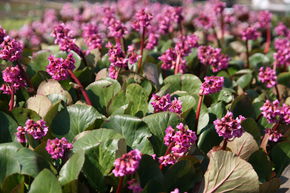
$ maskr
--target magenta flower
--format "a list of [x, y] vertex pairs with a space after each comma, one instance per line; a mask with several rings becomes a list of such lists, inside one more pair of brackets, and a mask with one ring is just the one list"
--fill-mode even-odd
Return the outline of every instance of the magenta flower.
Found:
[[[18, 66], [13, 67], [12, 65], [12, 67], [8, 67], [3, 70], [2, 73], [2, 77], [5, 83], [8, 83], [13, 90], [14, 91], [18, 90], [27, 86], [27, 84]], [[10, 94], [9, 92], [7, 93], [7, 89], [10, 90], [6, 87], [8, 86], [2, 86], [1, 89], [2, 90], [4, 91], [4, 94]]]
[[108, 54], [109, 58], [109, 60], [113, 66], [120, 68], [127, 68], [128, 66], [128, 59], [126, 57], [125, 53], [123, 52], [120, 44], [113, 45], [109, 42], [108, 42], [106, 47], [109, 48]]
[[135, 150], [131, 150], [131, 151], [127, 153], [122, 155], [121, 157], [116, 159], [114, 163], [115, 169], [114, 167], [113, 173], [116, 177], [120, 176], [124, 176], [135, 173], [136, 170], [138, 169], [140, 160], [141, 160], [142, 155], [140, 151], [136, 149]]
[[282, 118], [281, 122], [288, 125], [290, 124], [290, 106], [289, 106], [285, 104], [283, 104], [280, 111], [282, 117], [281, 120]]
[[283, 136], [278, 130], [274, 130], [269, 128], [265, 130], [265, 134], [266, 132], [269, 136], [269, 140], [275, 142], [276, 142]]
[[141, 56], [138, 54], [137, 53], [135, 49], [134, 45], [129, 45], [127, 50], [128, 54], [128, 60], [130, 64], [133, 64], [137, 62]]
[[267, 87], [270, 88], [274, 87], [277, 83], [277, 79], [276, 72], [272, 69], [269, 67], [263, 68], [265, 67], [261, 67], [259, 70], [259, 72], [258, 77], [261, 82], [266, 84]]
[[7, 36], [6, 32], [0, 25], [0, 44], [4, 41], [4, 37]]
[[132, 26], [136, 31], [143, 31], [143, 29], [147, 29], [151, 24], [150, 23], [153, 17], [152, 14], [146, 11], [144, 10], [146, 9], [142, 9], [136, 13], [133, 21]]
[[211, 3], [213, 7], [213, 11], [214, 10], [216, 14], [219, 14], [223, 12], [226, 6], [226, 3], [219, 0], [211, 0], [210, 3]]
[[261, 112], [264, 117], [268, 120], [268, 122], [272, 123], [276, 123], [280, 121], [279, 120], [281, 113], [280, 109], [279, 102], [280, 101], [276, 100], [271, 103], [271, 101], [267, 100], [266, 101], [264, 104], [260, 109], [262, 112]]
[[14, 39], [13, 39], [9, 36], [5, 36], [1, 44], [0, 45], [0, 58], [4, 60], [9, 60], [7, 61], [13, 62], [17, 61], [21, 56], [23, 51], [23, 47], [22, 43]]
[[108, 35], [109, 37], [113, 37], [119, 39], [123, 38], [128, 32], [127, 27], [120, 21], [114, 18], [114, 19], [111, 20], [108, 26], [109, 33]]
[[229, 57], [221, 53], [221, 49], [219, 48], [214, 48], [210, 46], [202, 46], [198, 47], [198, 57], [199, 59], [202, 64], [211, 66], [213, 72], [217, 72], [223, 69], [226, 69], [228, 66], [230, 59]]
[[275, 32], [278, 36], [287, 37], [290, 32], [290, 30], [286, 27], [288, 26], [284, 25], [281, 21], [275, 28], [274, 30]]
[[204, 82], [202, 83], [200, 91], [200, 95], [204, 95], [213, 94], [220, 91], [223, 87], [224, 83], [224, 77], [212, 76], [208, 76], [204, 78]]
[[205, 12], [200, 12], [202, 13], [199, 13], [198, 17], [194, 19], [194, 25], [198, 27], [199, 28], [206, 30], [207, 30], [211, 29], [214, 25], [215, 24], [215, 20], [212, 15], [204, 13]]
[[[161, 68], [165, 70], [171, 70], [175, 68], [177, 60], [177, 54], [175, 49], [170, 48], [168, 49], [158, 58], [162, 61]], [[186, 68], [186, 61], [182, 58], [180, 58], [180, 73], [184, 73]]]
[[49, 63], [46, 69], [47, 73], [52, 76], [53, 79], [58, 80], [65, 80], [70, 76], [68, 70], [74, 70], [75, 68], [75, 60], [73, 56], [73, 54], [69, 53], [66, 59], [61, 58], [57, 58], [51, 55], [48, 59], [49, 61]]
[[98, 28], [97, 25], [92, 24], [88, 24], [83, 27], [83, 31], [82, 36], [85, 42], [89, 49], [90, 50], [97, 49], [101, 49], [102, 45], [102, 40], [98, 32]]
[[188, 151], [195, 142], [197, 139], [195, 132], [189, 129], [182, 124], [184, 123], [180, 123], [180, 124], [176, 126], [177, 130], [178, 131], [174, 130], [170, 125], [165, 131], [164, 142], [165, 145], [169, 147], [171, 151], [168, 155], [162, 156], [159, 158], [159, 162], [164, 166], [171, 165], [175, 163], [179, 157], [181, 157], [187, 153]]
[[247, 40], [256, 40], [259, 36], [260, 35], [255, 27], [247, 27], [246, 30], [245, 28], [243, 32], [242, 30], [242, 39], [246, 41]]
[[158, 45], [159, 35], [155, 33], [149, 33], [148, 39], [146, 43], [146, 47], [145, 48], [149, 50], [151, 50], [156, 46]]
[[264, 11], [260, 11], [258, 14], [258, 21], [259, 27], [264, 28], [270, 27], [269, 26], [271, 23], [272, 15], [269, 11], [263, 10]]
[[175, 48], [176, 53], [178, 53], [182, 56], [180, 57], [189, 56], [187, 55], [191, 53], [192, 48], [194, 48], [198, 47], [198, 42], [199, 38], [194, 34], [190, 34], [192, 35], [182, 36], [180, 37], [178, 42], [176, 43]]
[[111, 65], [110, 66], [108, 70], [109, 72], [109, 77], [113, 79], [117, 79], [118, 77], [118, 70], [115, 66]]
[[47, 142], [46, 147], [46, 151], [50, 154], [53, 159], [56, 159], [63, 158], [64, 155], [66, 151], [71, 150], [73, 148], [72, 144], [68, 142], [66, 138], [62, 137], [64, 138], [58, 139], [59, 138], [52, 139], [48, 139]]
[[17, 128], [16, 137], [18, 142], [22, 143], [26, 143], [27, 141], [25, 136], [26, 132], [24, 127], [20, 126], [18, 127]]
[[289, 66], [290, 64], [290, 40], [289, 40], [285, 38], [283, 39], [277, 39], [274, 44], [277, 51], [276, 52], [273, 56], [274, 56], [274, 65], [278, 66], [279, 67]]
[[139, 183], [136, 179], [132, 178], [134, 179], [132, 179], [127, 182], [128, 184], [128, 189], [132, 191], [134, 193], [141, 193], [143, 190]]
[[154, 113], [168, 111], [180, 114], [182, 113], [182, 102], [176, 98], [172, 101], [170, 95], [171, 94], [167, 94], [163, 96], [159, 96], [155, 94], [153, 94], [152, 99], [151, 105], [152, 105], [154, 109]]
[[240, 115], [235, 119], [234, 120], [233, 113], [231, 112], [227, 112], [227, 113], [225, 116], [220, 119], [215, 120], [214, 123], [215, 128], [219, 136], [221, 136], [225, 139], [232, 139], [236, 137], [241, 137], [244, 131], [241, 125], [241, 122], [246, 118]]
[[37, 140], [43, 138], [47, 133], [48, 132], [48, 128], [45, 121], [44, 120], [40, 120], [36, 121], [36, 122], [30, 119], [28, 119], [25, 124], [25, 131], [33, 137], [33, 138]]

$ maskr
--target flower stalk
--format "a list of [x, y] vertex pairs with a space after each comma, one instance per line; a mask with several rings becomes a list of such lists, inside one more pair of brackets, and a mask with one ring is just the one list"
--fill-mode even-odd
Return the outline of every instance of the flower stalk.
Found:
[[269, 51], [271, 43], [271, 29], [270, 25], [268, 25], [266, 31], [266, 44], [264, 49], [264, 53], [267, 54]]
[[249, 51], [249, 40], [247, 40], [245, 41], [246, 51], [246, 63], [245, 68], [249, 68], [250, 67], [249, 56], [250, 58], [249, 54], [250, 56]]
[[124, 176], [121, 176], [119, 179], [119, 180], [117, 188], [116, 193], [121, 193], [124, 179]]
[[199, 94], [198, 106], [197, 107], [195, 119], [195, 129], [197, 130], [198, 129], [198, 125], [200, 114], [202, 103], [204, 95], [203, 94]]
[[141, 71], [143, 58], [143, 54], [145, 43], [145, 37], [146, 29], [147, 28], [143, 27], [141, 38], [140, 49], [140, 55], [141, 55], [139, 60], [138, 63], [138, 68], [137, 72], [140, 73]]

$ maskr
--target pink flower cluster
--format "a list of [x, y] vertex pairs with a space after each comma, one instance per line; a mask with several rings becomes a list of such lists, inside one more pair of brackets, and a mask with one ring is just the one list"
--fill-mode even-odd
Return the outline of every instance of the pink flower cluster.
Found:
[[116, 177], [123, 176], [124, 176], [135, 173], [136, 170], [138, 169], [139, 165], [142, 155], [140, 151], [136, 149], [134, 149], [127, 153], [122, 155], [121, 157], [116, 159], [114, 163], [115, 169], [114, 167], [113, 173]]
[[211, 66], [213, 72], [217, 72], [223, 69], [226, 69], [228, 66], [230, 59], [229, 57], [221, 53], [221, 49], [219, 48], [214, 48], [210, 46], [201, 46], [199, 47], [198, 48], [198, 58], [202, 64]]
[[275, 47], [277, 51], [276, 52], [273, 56], [274, 58], [274, 65], [276, 65], [278, 67], [285, 67], [290, 66], [290, 39], [284, 38], [283, 39], [279, 39], [275, 40]]
[[22, 43], [14, 39], [9, 36], [5, 36], [3, 39], [2, 43], [0, 45], [0, 58], [4, 60], [11, 61], [9, 62], [14, 62], [18, 60], [21, 56], [23, 51], [23, 47]]
[[283, 104], [281, 107], [278, 100], [276, 100], [272, 102], [268, 100], [266, 100], [266, 101], [262, 107], [260, 109], [263, 116], [271, 123], [281, 123], [289, 125], [290, 123], [290, 106]]
[[61, 58], [57, 58], [52, 55], [48, 58], [49, 62], [49, 63], [46, 69], [47, 73], [52, 76], [53, 79], [58, 80], [65, 80], [70, 76], [68, 71], [71, 70], [73, 70], [75, 67], [75, 60], [72, 53], [69, 53], [66, 59]]
[[132, 179], [127, 182], [128, 184], [128, 188], [130, 191], [131, 189], [133, 193], [141, 193], [143, 190], [139, 183], [136, 179], [132, 178], [134, 179]]
[[208, 30], [214, 27], [216, 21], [214, 16], [212, 14], [208, 14], [203, 12], [200, 12], [198, 16], [198, 17], [195, 18], [193, 22], [194, 22], [195, 26], [197, 26], [199, 28], [206, 30]]
[[168, 111], [173, 112], [179, 114], [183, 113], [182, 112], [182, 102], [176, 98], [173, 99], [175, 100], [171, 100], [170, 94], [167, 94], [163, 96], [159, 96], [155, 94], [153, 94], [152, 99], [151, 105], [152, 105], [154, 109], [154, 113]]
[[146, 11], [144, 10], [146, 9], [142, 9], [136, 13], [133, 21], [132, 26], [136, 31], [143, 31], [145, 29], [149, 28], [151, 24], [150, 23], [153, 18], [152, 14]]
[[68, 52], [73, 51], [80, 55], [82, 55], [82, 52], [80, 48], [75, 44], [75, 40], [73, 37], [72, 31], [64, 24], [63, 23], [54, 27], [54, 29], [51, 35], [55, 38], [55, 44], [57, 44], [59, 45], [61, 50], [64, 51]]
[[290, 30], [286, 27], [288, 26], [284, 25], [281, 21], [275, 28], [274, 30], [277, 35], [283, 37], [288, 37], [290, 34]]
[[[2, 90], [4, 94], [11, 94], [10, 91], [11, 88], [13, 92], [14, 92], [19, 89], [27, 86], [27, 84], [21, 72], [21, 71], [18, 66], [13, 67], [14, 66], [8, 67], [2, 71], [2, 77], [5, 83], [7, 83], [7, 84], [3, 84], [0, 89], [1, 90]], [[8, 83], [9, 86], [7, 86]]]
[[88, 47], [89, 50], [97, 49], [101, 49], [102, 45], [102, 40], [98, 32], [98, 28], [97, 25], [93, 24], [89, 23], [91, 24], [88, 24], [84, 25], [83, 30], [82, 36], [84, 40], [84, 41]]
[[63, 158], [64, 155], [66, 151], [71, 150], [73, 147], [73, 145], [67, 141], [67, 139], [63, 137], [64, 138], [58, 139], [59, 138], [52, 139], [48, 139], [47, 142], [46, 147], [46, 151], [50, 154], [53, 159], [56, 159]]
[[4, 41], [4, 37], [7, 36], [5, 29], [3, 29], [0, 25], [0, 44]]
[[42, 138], [47, 135], [48, 129], [48, 128], [45, 121], [43, 120], [33, 121], [35, 120], [28, 119], [26, 122], [24, 127], [20, 126], [17, 129], [16, 135], [17, 139], [20, 143], [24, 143], [27, 141], [25, 135], [27, 134], [31, 135], [34, 139], [38, 140]]
[[269, 136], [269, 140], [275, 142], [276, 142], [284, 135], [282, 134], [277, 130], [274, 130], [270, 128], [269, 128], [265, 130], [265, 134], [266, 132]]
[[261, 10], [258, 14], [258, 27], [262, 28], [266, 28], [270, 26], [271, 22], [272, 16], [271, 12], [264, 10], [262, 12]]
[[219, 136], [221, 136], [225, 139], [232, 139], [236, 137], [241, 137], [244, 131], [241, 125], [241, 122], [246, 118], [240, 115], [236, 118], [234, 120], [233, 113], [231, 112], [227, 112], [227, 114], [223, 117], [220, 119], [215, 120], [214, 123], [215, 128]]
[[261, 82], [266, 84], [267, 87], [270, 88], [274, 87], [277, 83], [277, 79], [276, 72], [272, 69], [269, 67], [263, 68], [265, 67], [261, 67], [259, 70], [259, 72], [258, 77]]
[[256, 28], [257, 27], [253, 27], [251, 26], [249, 27], [248, 27], [242, 31], [242, 39], [246, 41], [247, 40], [256, 40], [260, 35]]
[[206, 95], [213, 94], [220, 91], [223, 87], [224, 83], [224, 77], [212, 76], [208, 76], [204, 78], [204, 81], [201, 86], [199, 95]]
[[171, 152], [168, 154], [160, 157], [159, 160], [160, 164], [164, 166], [175, 164], [178, 159], [179, 158], [185, 155], [195, 142], [197, 139], [196, 133], [193, 131], [184, 126], [182, 122], [176, 126], [177, 130], [178, 131], [174, 130], [170, 125], [165, 131], [164, 144], [170, 148]]

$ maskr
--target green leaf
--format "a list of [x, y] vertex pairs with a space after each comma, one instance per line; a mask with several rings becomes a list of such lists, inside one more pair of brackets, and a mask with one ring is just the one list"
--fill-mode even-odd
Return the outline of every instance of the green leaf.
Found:
[[175, 127], [177, 124], [181, 122], [180, 118], [177, 114], [169, 112], [159, 112], [161, 113], [157, 113], [144, 117], [143, 120], [148, 126], [149, 127], [149, 131], [153, 134], [152, 138], [150, 140], [153, 146], [155, 152], [157, 156], [160, 156], [164, 154], [167, 148], [164, 144], [163, 139], [163, 138], [165, 134], [165, 129], [169, 126]]
[[32, 183], [31, 186], [29, 193], [62, 193], [62, 191], [61, 186], [57, 180], [57, 179], [48, 169], [44, 169], [38, 174]]
[[14, 156], [18, 161], [20, 163], [21, 169], [20, 173], [34, 177], [36, 177], [40, 171], [41, 171], [45, 168], [49, 168], [50, 166], [48, 161], [43, 158], [37, 153], [29, 149], [23, 147], [16, 152]]
[[120, 134], [113, 130], [109, 129], [99, 129], [97, 130], [87, 131], [83, 132], [76, 137], [76, 142], [72, 145], [74, 146], [73, 151], [76, 152], [80, 150], [86, 150], [85, 158], [85, 162], [82, 170], [90, 185], [101, 192], [105, 192], [106, 188], [104, 176], [106, 176], [111, 172], [115, 158], [122, 156], [121, 155], [126, 152], [126, 146], [123, 138]]
[[190, 111], [194, 107], [196, 106], [196, 101], [194, 97], [189, 95], [184, 95], [186, 96], [182, 96], [178, 98], [182, 103], [182, 117], [186, 117]]
[[51, 125], [52, 131], [55, 136], [60, 137], [65, 136], [68, 140], [72, 141], [75, 136], [83, 131], [93, 129], [95, 125], [95, 123], [98, 119], [102, 119], [103, 117], [96, 109], [91, 106], [78, 104], [73, 105], [69, 106], [68, 107], [62, 110], [57, 114], [53, 120]]
[[114, 130], [123, 135], [126, 140], [127, 145], [134, 149], [138, 149], [144, 154], [152, 154], [153, 152], [153, 148], [149, 140], [150, 136], [151, 138], [151, 133], [149, 132], [147, 124], [141, 119], [128, 115], [115, 115], [110, 117], [103, 123], [102, 127], [105, 128], [109, 128]]
[[217, 102], [219, 103], [215, 103], [211, 105], [208, 109], [209, 113], [211, 113], [217, 116], [215, 117], [217, 118], [221, 118], [226, 114], [226, 110], [225, 106], [223, 102]]
[[279, 73], [278, 78], [277, 77], [278, 84], [281, 84], [288, 87], [289, 89], [290, 85], [290, 72], [281, 72], [283, 73]]
[[258, 150], [259, 150], [259, 147], [257, 143], [254, 139], [252, 135], [246, 132], [244, 132], [242, 136], [238, 138], [234, 138], [234, 140], [228, 142], [227, 147], [231, 149], [231, 151], [241, 158], [247, 160], [251, 155], [252, 154]]
[[237, 81], [237, 84], [242, 88], [246, 88], [251, 82], [253, 77], [252, 74], [248, 73], [249, 74], [245, 74], [240, 77]]
[[124, 113], [128, 106], [128, 102], [125, 92], [121, 90], [120, 92], [115, 95], [112, 99], [110, 104], [109, 105], [108, 110], [108, 114], [111, 115], [120, 114], [124, 114]]
[[52, 54], [51, 51], [47, 50], [41, 50], [37, 52], [34, 52], [31, 61], [31, 63], [29, 63], [28, 68], [32, 68], [30, 69], [35, 73], [39, 71], [46, 71], [46, 66], [49, 64], [48, 57]]
[[131, 84], [127, 87], [126, 92], [126, 97], [127, 99], [130, 103], [129, 109], [125, 110], [129, 112], [129, 114], [134, 115], [141, 113], [142, 113], [143, 117], [148, 111], [148, 108], [147, 110], [148, 104], [147, 106], [148, 97], [146, 91], [142, 87], [137, 84]]
[[243, 115], [245, 117], [251, 117], [255, 119], [256, 117], [255, 110], [252, 104], [251, 100], [248, 96], [244, 95], [240, 95], [242, 96], [238, 96], [233, 102], [231, 106], [231, 113], [232, 111], [235, 117], [239, 115]]
[[259, 191], [259, 184], [258, 177], [251, 165], [242, 159], [236, 156], [232, 153], [227, 151], [221, 151], [223, 150], [215, 152], [211, 152], [209, 156], [210, 161], [207, 170], [205, 174], [205, 178], [204, 193], [215, 192], [224, 192], [239, 193], [244, 192], [251, 193], [255, 193]]
[[77, 180], [83, 166], [85, 158], [84, 153], [84, 151], [79, 151], [75, 153], [72, 156], [65, 164], [61, 169], [59, 173], [59, 179], [58, 179], [61, 185], [64, 185], [69, 183], [75, 180]]
[[252, 118], [247, 118], [247, 119], [243, 121], [241, 125], [242, 125], [243, 129], [252, 135], [257, 142], [260, 142], [261, 136], [261, 132], [259, 127], [255, 120]]
[[111, 100], [121, 89], [121, 87], [119, 83], [115, 80], [107, 78], [108, 79], [104, 79], [96, 81], [87, 86], [88, 94], [90, 98], [93, 103], [94, 107], [96, 107], [98, 111], [102, 113], [102, 114], [106, 114], [107, 112], [107, 108]]
[[198, 94], [200, 89], [201, 83], [200, 79], [196, 76], [191, 74], [180, 74], [176, 75], [172, 75], [167, 77], [164, 81], [164, 85], [161, 89], [167, 88], [166, 89], [168, 93], [173, 93], [176, 91], [185, 91], [189, 94], [191, 95]]
[[251, 67], [256, 68], [266, 65], [270, 62], [269, 58], [265, 55], [261, 53], [257, 53], [253, 54], [252, 56], [250, 56], [249, 60]]
[[0, 143], [2, 143], [14, 141], [16, 140], [15, 138], [15, 134], [17, 130], [18, 125], [17, 124], [10, 116], [3, 112], [0, 112], [0, 122], [1, 128]]
[[274, 162], [275, 166], [276, 173], [279, 175], [281, 174], [286, 166], [289, 165], [290, 161], [290, 143], [287, 141], [283, 142], [282, 142], [275, 145], [271, 151], [270, 156], [272, 161]]
[[215, 126], [212, 126], [208, 128], [199, 135], [198, 141], [197, 145], [199, 149], [206, 153], [211, 150], [214, 146], [216, 146], [220, 144], [223, 138], [218, 136], [218, 135], [214, 127]]
[[14, 108], [11, 113], [12, 113], [14, 119], [17, 121], [18, 125], [20, 125], [24, 126], [26, 121], [28, 120], [26, 119], [31, 119], [36, 121], [41, 119], [41, 117], [34, 111], [29, 109], [18, 107], [19, 108]]
[[[24, 193], [24, 176], [19, 174], [13, 174], [11, 175], [6, 177], [3, 183], [2, 188], [3, 193]], [[1, 193], [1, 188], [0, 191]]]
[[2, 143], [4, 144], [0, 144], [0, 166], [1, 170], [0, 175], [0, 184], [2, 183], [5, 178], [6, 177], [12, 174], [16, 173], [20, 173], [20, 164], [16, 158], [15, 159], [15, 154], [17, 150], [21, 147], [22, 147], [21, 144], [17, 143]]
[[257, 150], [259, 151], [254, 152], [249, 158], [248, 162], [251, 164], [258, 175], [261, 182], [264, 182], [270, 179], [272, 175], [272, 166], [271, 162], [268, 157], [266, 153], [262, 150]]

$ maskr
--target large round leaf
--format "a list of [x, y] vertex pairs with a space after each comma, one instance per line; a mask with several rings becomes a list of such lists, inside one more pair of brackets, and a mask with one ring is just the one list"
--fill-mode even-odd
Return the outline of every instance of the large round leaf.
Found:
[[17, 124], [14, 119], [13, 120], [10, 116], [3, 112], [0, 112], [0, 124], [1, 130], [0, 139], [0, 143], [9, 142], [14, 141], [15, 139], [15, 133], [18, 125]]
[[216, 146], [220, 144], [222, 140], [222, 137], [219, 137], [213, 125], [211, 125], [211, 126], [205, 129], [199, 136], [197, 144], [198, 148], [204, 152], [205, 153], [206, 153], [211, 150], [214, 146]]
[[289, 89], [290, 85], [290, 72], [283, 72], [278, 75], [278, 80], [277, 78], [278, 83], [288, 87]]
[[121, 87], [119, 83], [115, 80], [113, 80], [108, 78], [106, 79], [98, 80], [94, 82], [87, 86], [88, 94], [93, 104], [97, 109], [97, 110], [103, 114], [106, 114], [108, 105], [112, 98], [120, 91]]
[[147, 107], [148, 107], [147, 103], [148, 99], [147, 93], [146, 93], [145, 89], [140, 86], [137, 84], [131, 84], [127, 87], [126, 92], [126, 97], [129, 102], [129, 106], [127, 110], [125, 111], [132, 115], [140, 114], [140, 115], [144, 116], [148, 111]]
[[287, 140], [286, 142], [282, 142], [275, 145], [271, 151], [271, 152], [270, 156], [273, 161], [275, 165], [276, 172], [279, 174], [281, 174], [286, 166], [289, 165], [290, 161], [290, 144]]
[[272, 165], [270, 160], [267, 155], [264, 151], [260, 149], [252, 154], [249, 158], [248, 162], [251, 163], [251, 164], [258, 175], [261, 182], [264, 182], [270, 179], [272, 175]]
[[63, 185], [67, 184], [75, 180], [77, 180], [83, 166], [85, 158], [84, 155], [84, 151], [79, 151], [75, 153], [72, 156], [65, 164], [61, 169], [59, 173], [59, 182]]
[[163, 155], [165, 152], [167, 148], [164, 144], [163, 139], [163, 138], [165, 134], [165, 129], [169, 126], [175, 127], [177, 124], [181, 122], [180, 118], [177, 114], [169, 112], [159, 112], [161, 113], [157, 113], [144, 117], [143, 120], [148, 126], [150, 131], [153, 135], [150, 140], [153, 146], [154, 150], [155, 153], [159, 156]]
[[201, 83], [200, 79], [196, 76], [191, 74], [180, 74], [176, 75], [168, 76], [164, 81], [164, 88], [161, 88], [161, 90], [165, 88], [166, 88], [167, 92], [172, 93], [176, 91], [185, 91], [189, 94], [193, 95], [194, 94], [198, 94], [200, 89]]
[[65, 136], [68, 140], [72, 141], [75, 136], [83, 131], [91, 129], [93, 129], [95, 125], [97, 119], [102, 119], [103, 117], [94, 107], [86, 105], [76, 104], [74, 105], [69, 106], [58, 113], [53, 120], [51, 125], [52, 131], [55, 136], [60, 137]]
[[233, 140], [228, 142], [227, 147], [231, 149], [231, 151], [241, 158], [247, 160], [251, 155], [252, 154], [258, 150], [259, 150], [259, 147], [257, 143], [254, 139], [252, 135], [246, 132], [244, 132], [242, 136]]
[[210, 161], [207, 170], [205, 174], [205, 180], [204, 193], [220, 193], [224, 192], [239, 193], [257, 193], [259, 190], [259, 184], [258, 177], [251, 165], [242, 159], [236, 156], [232, 152], [224, 151], [219, 151], [215, 152], [211, 152], [209, 156]]
[[34, 180], [31, 185], [31, 187], [29, 193], [62, 193], [61, 186], [57, 180], [57, 178], [47, 169], [45, 169], [39, 173]]
[[17, 121], [18, 125], [20, 125], [24, 126], [26, 121], [28, 120], [26, 119], [32, 119], [36, 121], [41, 119], [41, 117], [34, 111], [30, 109], [24, 108], [23, 108], [17, 107], [19, 108], [14, 108], [11, 113], [12, 113], [14, 119]]
[[141, 119], [128, 115], [115, 115], [110, 117], [106, 120], [105, 121], [102, 126], [104, 128], [108, 128], [113, 129], [118, 132], [122, 134], [126, 140], [126, 142], [130, 147], [139, 149], [142, 153], [147, 154], [151, 154], [153, 153], [153, 149], [151, 144], [149, 140], [149, 137], [151, 137], [151, 133], [149, 131], [147, 124]]
[[44, 117], [49, 110], [52, 105], [51, 101], [45, 96], [41, 95], [36, 95], [32, 97], [30, 97], [27, 101], [27, 108], [32, 110], [39, 114], [42, 117]]
[[244, 95], [240, 95], [242, 96], [238, 96], [233, 102], [231, 106], [231, 111], [233, 112], [234, 116], [242, 115], [246, 117], [251, 117], [255, 119], [256, 117], [255, 110], [252, 104], [252, 103], [251, 99], [248, 96]]

